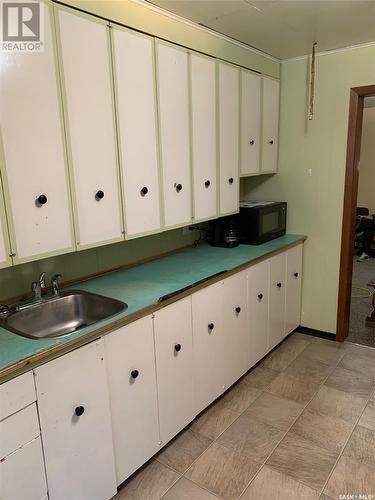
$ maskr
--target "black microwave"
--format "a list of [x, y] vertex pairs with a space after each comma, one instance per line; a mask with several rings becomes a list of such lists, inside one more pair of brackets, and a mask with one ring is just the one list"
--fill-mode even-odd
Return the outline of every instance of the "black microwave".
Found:
[[243, 243], [256, 245], [264, 243], [283, 235], [286, 233], [287, 202], [271, 202], [249, 201], [240, 201], [239, 225], [240, 235], [240, 242]]

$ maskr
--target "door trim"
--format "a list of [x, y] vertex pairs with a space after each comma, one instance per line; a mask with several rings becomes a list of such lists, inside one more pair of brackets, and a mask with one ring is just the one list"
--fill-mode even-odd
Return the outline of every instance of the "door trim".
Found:
[[346, 165], [343, 212], [339, 282], [336, 339], [338, 341], [344, 341], [348, 334], [350, 312], [354, 246], [354, 237], [357, 197], [359, 173], [358, 166], [360, 155], [364, 101], [364, 97], [375, 96], [375, 85], [369, 85], [367, 86], [350, 88], [350, 98], [348, 132], [347, 146]]

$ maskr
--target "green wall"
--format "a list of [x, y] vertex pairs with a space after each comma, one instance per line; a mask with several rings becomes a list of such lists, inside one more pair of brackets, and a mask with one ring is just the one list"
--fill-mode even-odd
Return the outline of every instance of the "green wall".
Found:
[[242, 186], [242, 193], [245, 198], [279, 200], [286, 200], [288, 204], [288, 232], [306, 234], [308, 238], [305, 246], [302, 324], [308, 327], [334, 333], [336, 329], [336, 318], [344, 183], [350, 87], [375, 84], [375, 45], [317, 56], [315, 111], [314, 120], [310, 122], [306, 119], [308, 96], [307, 87], [309, 66], [307, 59], [285, 61], [282, 65], [281, 76], [281, 103], [279, 171], [278, 175], [246, 179]]
[[254, 70], [275, 77], [279, 77], [280, 63], [249, 48], [244, 47], [204, 31], [196, 27], [188, 25], [170, 17], [161, 14], [147, 7], [128, 0], [65, 0], [65, 4], [75, 7], [117, 23], [133, 28], [207, 54]]
[[52, 275], [61, 272], [63, 281], [67, 281], [98, 272], [104, 271], [115, 267], [128, 264], [180, 248], [184, 246], [193, 244], [194, 240], [199, 236], [197, 231], [193, 231], [187, 234], [183, 234], [182, 229], [176, 229], [158, 234], [100, 247], [53, 257], [11, 267], [0, 270], [0, 302], [10, 298], [25, 294], [30, 294], [31, 282], [36, 280], [41, 272], [45, 271], [48, 285]]

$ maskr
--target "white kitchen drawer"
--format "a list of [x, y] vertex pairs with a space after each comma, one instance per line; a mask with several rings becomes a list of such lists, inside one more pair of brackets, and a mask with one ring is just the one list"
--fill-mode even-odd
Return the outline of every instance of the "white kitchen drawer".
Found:
[[36, 397], [32, 371], [30, 371], [22, 375], [0, 385], [0, 421], [36, 401]]
[[40, 436], [23, 447], [11, 454], [0, 462], [0, 496], [1, 500], [43, 500], [47, 498], [47, 488], [45, 475], [42, 448]]
[[0, 422], [0, 460], [20, 448], [40, 435], [40, 432], [36, 405], [35, 403], [8, 417]]

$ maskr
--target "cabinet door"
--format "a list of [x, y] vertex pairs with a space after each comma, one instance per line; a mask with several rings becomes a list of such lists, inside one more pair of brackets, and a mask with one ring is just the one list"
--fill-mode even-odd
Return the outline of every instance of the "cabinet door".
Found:
[[188, 55], [186, 51], [161, 43], [157, 43], [157, 66], [158, 84], [161, 155], [163, 178], [164, 210], [164, 220], [166, 226], [189, 224], [192, 216], [191, 195], [190, 148], [189, 111], [188, 64]]
[[121, 165], [123, 181], [123, 195], [125, 207], [126, 235], [131, 236], [159, 229], [161, 224], [160, 213], [156, 111], [155, 79], [154, 70], [154, 43], [152, 38], [144, 36], [138, 33], [112, 28], [113, 50], [120, 149]]
[[227, 388], [235, 382], [249, 369], [249, 342], [250, 336], [248, 326], [247, 287], [247, 277], [246, 272], [240, 272], [225, 280], [224, 284], [225, 296], [225, 307], [224, 311], [226, 323], [225, 333], [226, 337], [226, 355], [223, 361], [223, 369], [225, 373]]
[[155, 365], [152, 320], [151, 316], [147, 316], [112, 333], [104, 338], [107, 371], [109, 388], [116, 470], [117, 484], [120, 484], [159, 450], [159, 437]]
[[285, 252], [270, 258], [270, 273], [269, 306], [269, 330], [270, 350], [283, 339], [285, 328], [285, 296], [286, 258], [286, 254]]
[[104, 359], [103, 340], [88, 345], [45, 364], [35, 370], [38, 405], [45, 458], [50, 500], [80, 500], [84, 499], [97, 500], [109, 499], [116, 494], [116, 485], [108, 391]]
[[191, 297], [187, 297], [155, 313], [154, 318], [154, 325], [156, 356], [158, 399], [160, 427], [160, 438], [163, 445], [165, 444], [195, 418], [192, 338], [191, 301]]
[[301, 315], [301, 295], [302, 273], [303, 244], [301, 244], [287, 251], [286, 272], [286, 303], [285, 326], [285, 335], [289, 334], [300, 325]]
[[248, 273], [248, 305], [249, 309], [248, 318], [248, 327], [250, 335], [250, 339], [249, 343], [250, 349], [250, 366], [255, 365], [262, 357], [266, 355], [269, 350], [268, 312], [269, 304], [269, 261], [264, 261], [249, 268]]
[[108, 28], [105, 23], [86, 16], [74, 14], [65, 10], [58, 9], [62, 71], [64, 80], [65, 110], [75, 197], [77, 240], [78, 250], [91, 245], [115, 241], [122, 238], [121, 208], [116, 153], [110, 60], [109, 55]]
[[217, 203], [216, 174], [217, 170], [216, 147], [216, 86], [215, 61], [195, 54], [190, 54], [191, 91], [192, 142], [193, 189], [194, 195], [194, 217], [195, 221], [203, 220], [216, 217], [217, 213]]
[[6, 204], [11, 216], [11, 228], [12, 248], [16, 254], [14, 261], [18, 263], [48, 255], [62, 253], [73, 250], [73, 243], [70, 216], [70, 207], [59, 100], [59, 92], [55, 64], [53, 35], [51, 29], [50, 9], [46, 4], [42, 4], [44, 11], [44, 36], [43, 51], [31, 54], [22, 52], [3, 52], [1, 56], [2, 67], [7, 69], [2, 72], [0, 91], [2, 136], [4, 149], [5, 167], [3, 181], [6, 186]]
[[219, 160], [220, 182], [220, 214], [223, 215], [235, 212], [239, 210], [239, 74], [240, 72], [238, 68], [222, 63], [218, 63], [219, 111]]
[[1, 177], [0, 178], [0, 269], [7, 266], [11, 265], [10, 250], [8, 235], [8, 231], [4, 204]]
[[[0, 461], [0, 498], [3, 500], [40, 500], [46, 496], [47, 492], [47, 488], [44, 468], [43, 455], [40, 436]], [[65, 482], [69, 479], [65, 477]], [[51, 494], [50, 499], [52, 500], [53, 498]]]
[[262, 172], [277, 172], [278, 156], [278, 140], [279, 118], [279, 81], [264, 77], [262, 79], [263, 84], [262, 97], [262, 166], [261, 168]]
[[241, 145], [241, 156], [240, 175], [250, 175], [259, 173], [260, 169], [261, 125], [261, 77], [257, 75], [241, 69], [241, 135], [240, 139]]
[[193, 341], [193, 345], [195, 388], [195, 401], [196, 415], [216, 399], [220, 395], [226, 390], [226, 374], [223, 368], [227, 360], [226, 323], [225, 325], [224, 304], [225, 299], [224, 290], [224, 282], [222, 281], [199, 291], [192, 295]]

